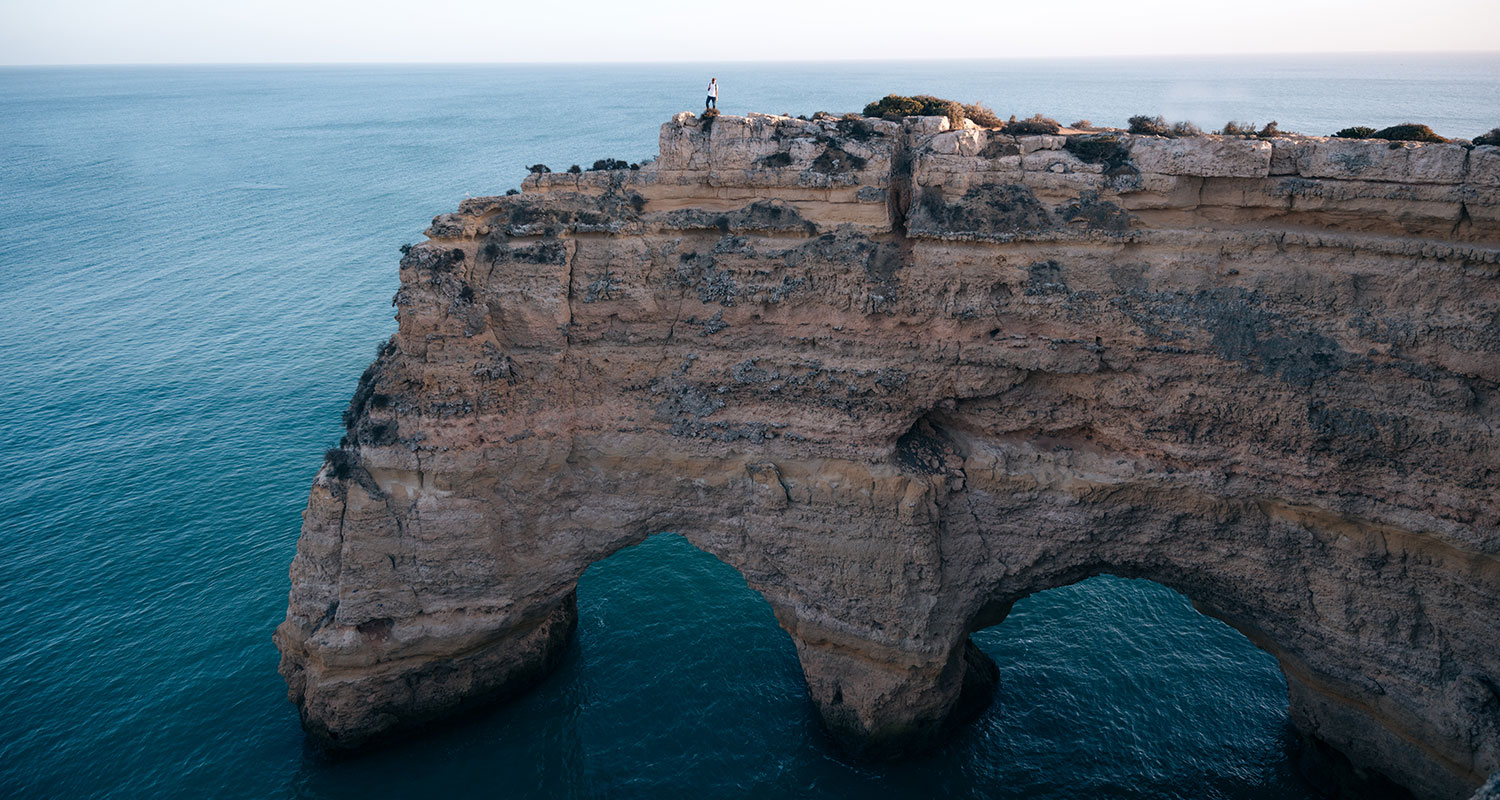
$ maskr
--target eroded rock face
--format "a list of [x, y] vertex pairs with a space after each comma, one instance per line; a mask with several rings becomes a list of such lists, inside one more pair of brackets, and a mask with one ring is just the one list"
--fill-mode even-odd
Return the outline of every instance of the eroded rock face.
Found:
[[397, 333], [362, 379], [347, 415], [348, 438], [315, 479], [293, 568], [288, 618], [277, 631], [283, 671], [311, 736], [347, 748], [527, 686], [555, 663], [572, 630], [574, 584], [590, 564], [657, 531], [672, 530], [734, 567], [767, 599], [796, 645], [811, 695], [835, 739], [852, 752], [888, 757], [928, 745], [989, 699], [996, 675], [967, 634], [1001, 621], [1018, 598], [1104, 572], [1153, 579], [1179, 590], [1280, 659], [1298, 731], [1346, 756], [1356, 773], [1386, 777], [1427, 798], [1466, 798], [1500, 762], [1500, 507], [1496, 501], [1500, 359], [1500, 162], [1495, 148], [1296, 139], [1157, 139], [1119, 135], [1011, 137], [983, 130], [947, 131], [946, 120], [871, 121], [679, 116], [662, 127], [660, 158], [640, 170], [531, 176], [521, 196], [468, 199], [402, 257]]

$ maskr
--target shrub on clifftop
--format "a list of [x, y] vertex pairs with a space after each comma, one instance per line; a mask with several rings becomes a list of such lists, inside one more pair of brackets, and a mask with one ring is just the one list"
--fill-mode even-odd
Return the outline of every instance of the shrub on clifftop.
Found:
[[1129, 117], [1129, 133], [1137, 135], [1149, 135], [1176, 138], [1202, 135], [1202, 130], [1192, 123], [1185, 121], [1174, 123], [1168, 123], [1160, 114], [1154, 117], [1143, 115]]
[[976, 124], [986, 128], [1000, 128], [1004, 123], [996, 116], [992, 110], [980, 103], [965, 104], [961, 107], [965, 117]]
[[1170, 136], [1170, 127], [1163, 117], [1159, 115], [1152, 117], [1144, 115], [1138, 115], [1128, 118], [1128, 132], [1137, 135], [1147, 135]]
[[[1450, 141], [1437, 134], [1427, 125], [1412, 123], [1404, 123], [1378, 130], [1365, 126], [1354, 126], [1342, 129], [1332, 135], [1337, 138], [1360, 139], [1380, 139], [1392, 141], [1404, 141], [1441, 143]], [[1479, 143], [1476, 138], [1475, 143]]]
[[1154, 117], [1149, 117], [1144, 114], [1138, 114], [1130, 119], [1130, 132], [1138, 137], [1166, 137], [1170, 140], [1185, 137], [1202, 137], [1203, 129], [1188, 121], [1170, 123], [1160, 114]]
[[1376, 131], [1371, 138], [1383, 139], [1393, 141], [1434, 142], [1438, 143], [1447, 142], [1447, 139], [1437, 134], [1427, 125], [1412, 123], [1404, 123]]
[[925, 105], [921, 97], [902, 96], [891, 94], [878, 101], [872, 102], [866, 105], [863, 110], [863, 116], [897, 120], [903, 117], [921, 115]]
[[1048, 135], [1058, 133], [1061, 127], [1057, 121], [1043, 116], [1039, 113], [1023, 120], [1017, 120], [1013, 115], [1004, 127], [1002, 132], [1013, 135]]
[[1272, 138], [1280, 136], [1291, 136], [1298, 135], [1293, 132], [1280, 130], [1277, 121], [1273, 120], [1257, 131], [1254, 135], [1260, 138]]
[[1500, 146], [1500, 127], [1496, 127], [1486, 133], [1476, 137], [1471, 141], [1475, 145], [1485, 145]]
[[891, 94], [880, 100], [866, 105], [863, 111], [864, 116], [898, 121], [904, 117], [915, 116], [947, 116], [954, 127], [959, 127], [966, 117], [963, 106], [955, 101], [943, 99], [928, 95], [904, 96]]
[[1190, 121], [1179, 121], [1171, 125], [1171, 135], [1175, 137], [1184, 137], [1201, 136], [1203, 132], [1200, 128]]
[[979, 102], [966, 104], [929, 95], [904, 96], [892, 94], [865, 106], [862, 116], [879, 118], [895, 121], [912, 116], [947, 116], [953, 128], [960, 128], [966, 119], [981, 127], [988, 128], [1002, 128], [1005, 124], [990, 108]]

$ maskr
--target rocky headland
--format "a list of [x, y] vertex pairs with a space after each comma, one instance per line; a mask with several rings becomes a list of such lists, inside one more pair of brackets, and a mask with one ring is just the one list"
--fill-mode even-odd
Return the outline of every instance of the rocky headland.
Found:
[[674, 531], [736, 569], [765, 597], [796, 646], [810, 695], [834, 740], [852, 754], [883, 758], [922, 748], [989, 702], [997, 671], [968, 635], [1003, 620], [1016, 599], [1104, 572], [1154, 580], [1176, 589], [1277, 657], [1287, 678], [1292, 721], [1308, 745], [1358, 780], [1393, 782], [1423, 798], [1465, 798], [1500, 766], [1500, 385], [1500, 147], [1297, 137], [1148, 137], [1111, 132], [1017, 137], [925, 116], [901, 120], [680, 115], [661, 127], [660, 157], [640, 168], [532, 175], [518, 195], [467, 199], [401, 257], [397, 332], [362, 377], [345, 417], [348, 433], [315, 479], [294, 564], [288, 616], [276, 633], [283, 672], [310, 736], [347, 749], [525, 689], [556, 664], [575, 624], [574, 584], [590, 564], [659, 531]]

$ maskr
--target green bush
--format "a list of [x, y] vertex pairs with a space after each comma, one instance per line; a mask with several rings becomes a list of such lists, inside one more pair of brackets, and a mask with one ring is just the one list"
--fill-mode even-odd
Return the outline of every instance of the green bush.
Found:
[[1184, 121], [1170, 124], [1161, 116], [1150, 117], [1145, 115], [1132, 116], [1129, 120], [1129, 133], [1139, 135], [1152, 135], [1173, 138], [1202, 135], [1202, 130], [1192, 123]]
[[1084, 119], [1073, 122], [1068, 126], [1073, 129], [1086, 131], [1095, 129], [1095, 126], [1088, 120]]
[[1360, 139], [1367, 139], [1374, 138], [1377, 131], [1374, 128], [1366, 126], [1354, 126], [1339, 130], [1332, 135], [1337, 138]]
[[1180, 121], [1172, 124], [1171, 129], [1171, 135], [1175, 137], [1187, 137], [1200, 136], [1204, 133], [1200, 128], [1193, 123], [1188, 121]]
[[1253, 134], [1260, 138], [1272, 138], [1280, 136], [1291, 135], [1292, 132], [1279, 130], [1277, 121], [1273, 120], [1258, 131]]
[[530, 173], [535, 174], [543, 174], [553, 172], [546, 164], [534, 164], [527, 168]]
[[1128, 130], [1130, 134], [1143, 135], [1170, 136], [1170, 127], [1162, 116], [1151, 117], [1143, 115], [1129, 117], [1128, 124]]
[[998, 128], [1003, 125], [1002, 121], [996, 116], [992, 110], [980, 103], [962, 104], [962, 110], [965, 117], [976, 124], [986, 128]]
[[1437, 134], [1427, 125], [1412, 123], [1404, 123], [1376, 131], [1371, 138], [1395, 141], [1430, 142], [1440, 143], [1448, 141]]
[[935, 97], [930, 95], [902, 96], [892, 94], [865, 106], [863, 113], [865, 117], [877, 117], [889, 120], [898, 120], [911, 116], [947, 116], [954, 127], [960, 127], [965, 117], [963, 106], [955, 101]]
[[891, 94], [878, 101], [867, 104], [863, 111], [863, 116], [897, 120], [909, 116], [920, 116], [924, 108], [923, 101], [916, 97], [902, 96]]
[[629, 168], [628, 162], [621, 160], [608, 158], [604, 159], [596, 160], [588, 171], [602, 171], [621, 170]]
[[570, 174], [581, 174], [582, 170], [580, 166], [576, 164], [569, 166], [567, 172]]
[[1255, 124], [1251, 122], [1235, 121], [1228, 121], [1218, 133], [1221, 135], [1232, 136], [1252, 136], [1256, 134], [1257, 129]]
[[1055, 134], [1062, 128], [1056, 120], [1044, 117], [1038, 113], [1027, 119], [1019, 120], [1012, 116], [1002, 129], [1004, 133], [1015, 135], [1040, 135]]
[[1500, 127], [1496, 127], [1486, 133], [1476, 137], [1471, 141], [1475, 145], [1483, 145], [1500, 146]]
[[923, 109], [927, 116], [944, 116], [948, 118], [953, 129], [961, 127], [965, 118], [962, 105], [955, 101], [931, 98], [931, 105]]

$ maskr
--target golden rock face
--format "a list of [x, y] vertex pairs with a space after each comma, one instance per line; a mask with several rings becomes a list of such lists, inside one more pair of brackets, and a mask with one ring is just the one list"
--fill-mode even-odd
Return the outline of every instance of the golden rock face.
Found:
[[681, 115], [662, 127], [660, 158], [638, 169], [530, 176], [521, 195], [468, 199], [402, 257], [397, 333], [365, 375], [346, 417], [350, 433], [314, 481], [293, 571], [288, 616], [276, 635], [286, 679], [312, 736], [348, 748], [523, 689], [554, 666], [574, 625], [574, 583], [590, 564], [657, 531], [674, 530], [743, 573], [795, 641], [810, 693], [835, 739], [850, 751], [880, 758], [926, 747], [991, 695], [993, 671], [967, 634], [1000, 621], [1017, 598], [1103, 572], [1153, 579], [1179, 590], [1281, 660], [1298, 731], [1425, 798], [1464, 797], [1500, 764], [1500, 505], [1496, 502], [1500, 394], [1500, 149], [1307, 138], [1135, 137], [1116, 133], [1015, 137], [927, 118], [892, 121]]

